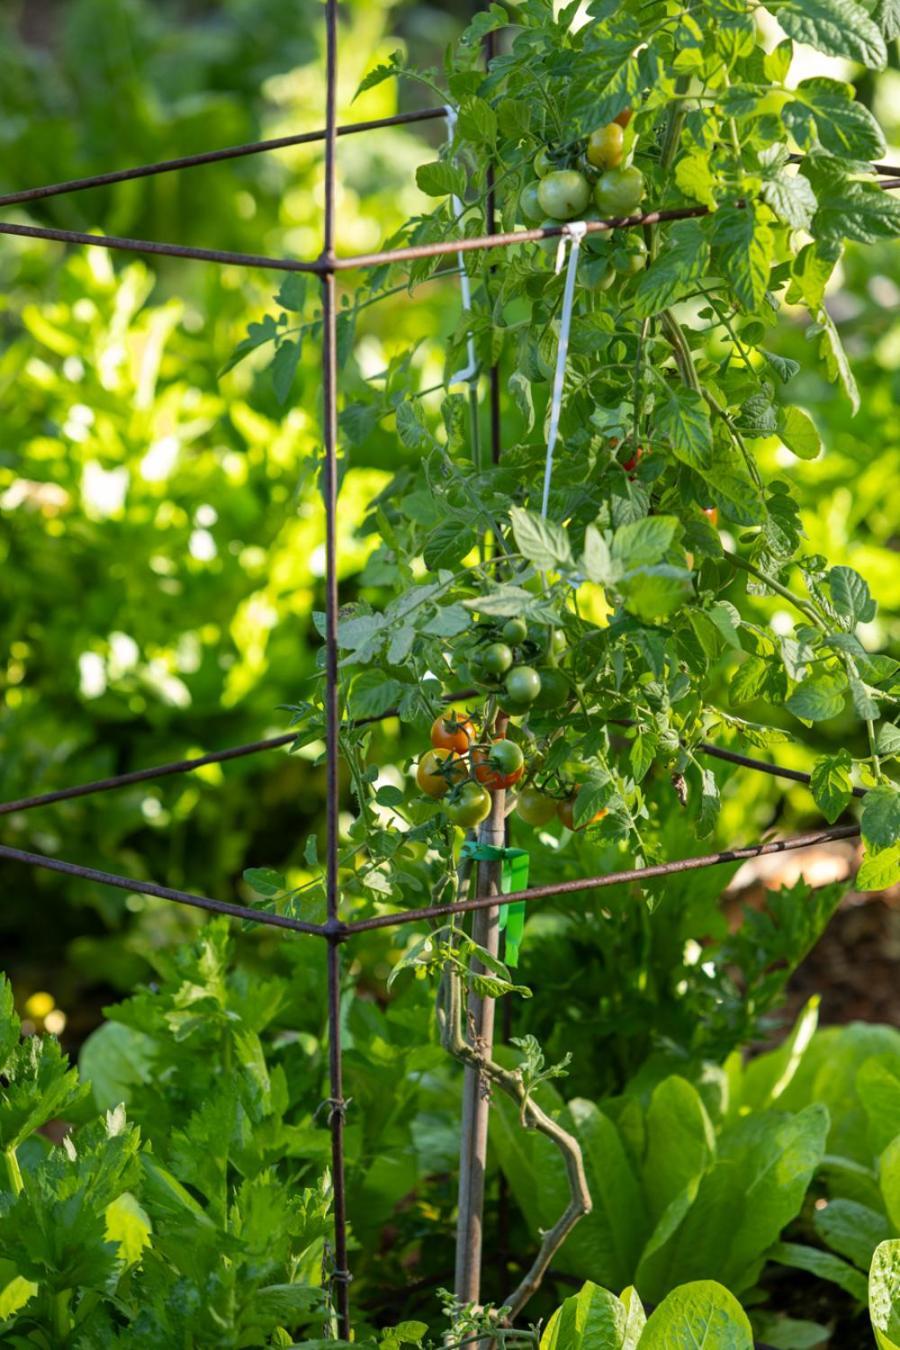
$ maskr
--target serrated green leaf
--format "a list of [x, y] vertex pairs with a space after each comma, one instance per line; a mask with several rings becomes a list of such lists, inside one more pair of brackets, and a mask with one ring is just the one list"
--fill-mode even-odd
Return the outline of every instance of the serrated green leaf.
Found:
[[355, 718], [381, 717], [396, 705], [404, 691], [405, 686], [398, 680], [383, 675], [377, 670], [366, 670], [356, 677], [350, 687], [348, 699], [348, 706], [351, 716]]
[[808, 721], [815, 722], [826, 720], [839, 714], [844, 706], [847, 683], [843, 676], [826, 674], [809, 678], [801, 682], [786, 700], [785, 705], [789, 711], [798, 717]]
[[893, 847], [900, 842], [900, 788], [893, 786], [879, 786], [868, 791], [863, 802], [861, 817], [861, 828], [864, 841], [872, 850], [877, 851]]
[[869, 854], [864, 859], [856, 878], [856, 886], [861, 891], [876, 891], [885, 889], [900, 882], [900, 844]]
[[477, 544], [477, 537], [473, 529], [456, 520], [448, 519], [439, 524], [430, 534], [423, 547], [423, 558], [429, 571], [436, 572], [443, 568], [452, 568], [459, 564]]
[[362, 93], [397, 75], [403, 68], [403, 52], [399, 49], [390, 54], [387, 64], [383, 63], [368, 72], [358, 86], [354, 95], [354, 100]]
[[616, 530], [612, 543], [612, 557], [626, 569], [651, 565], [661, 561], [669, 550], [679, 526], [677, 519], [671, 516], [654, 516], [624, 525]]
[[772, 251], [772, 235], [769, 226], [759, 219], [753, 205], [742, 208], [730, 206], [719, 209], [713, 219], [715, 250], [723, 274], [741, 305], [750, 312], [757, 309], [763, 300], [768, 284]]
[[882, 131], [874, 117], [866, 106], [854, 100], [852, 86], [824, 77], [816, 77], [801, 81], [796, 90], [797, 96], [802, 99], [812, 113], [821, 144], [834, 154], [856, 160], [876, 160], [886, 153], [886, 143]]
[[667, 243], [658, 256], [642, 274], [637, 285], [634, 301], [635, 313], [640, 317], [650, 317], [667, 308], [694, 287], [705, 274], [709, 257], [709, 245], [700, 227], [691, 221], [672, 227]]
[[416, 182], [420, 190], [430, 196], [438, 197], [450, 195], [462, 196], [465, 190], [465, 174], [461, 168], [446, 161], [438, 160], [419, 166], [416, 172]]
[[794, 39], [830, 56], [850, 58], [876, 70], [883, 69], [887, 62], [887, 50], [881, 32], [862, 6], [851, 0], [789, 0], [778, 6], [778, 20], [785, 32]]
[[876, 748], [879, 754], [885, 757], [900, 757], [900, 727], [887, 721], [879, 726], [876, 738]]
[[541, 571], [557, 570], [570, 567], [573, 562], [570, 543], [566, 532], [563, 527], [523, 508], [512, 507], [510, 514], [515, 541], [520, 552]]
[[852, 762], [849, 752], [842, 750], [833, 756], [823, 756], [816, 760], [810, 776], [810, 788], [817, 805], [829, 822], [833, 823], [846, 807], [852, 796], [852, 784], [850, 773]]
[[710, 466], [712, 450], [712, 434], [708, 406], [702, 395], [681, 385], [672, 388], [668, 397], [655, 410], [655, 424], [658, 435], [669, 444], [674, 454], [693, 469], [704, 470]]
[[868, 622], [875, 616], [876, 608], [865, 579], [851, 567], [837, 566], [831, 569], [828, 575], [828, 580], [833, 604], [837, 612], [849, 618], [853, 623]]
[[817, 200], [809, 180], [800, 172], [781, 172], [775, 177], [764, 181], [761, 191], [762, 198], [771, 209], [776, 216], [794, 229], [808, 229], [817, 208]]
[[817, 322], [821, 331], [819, 350], [825, 362], [827, 374], [832, 381], [839, 383], [850, 401], [852, 411], [855, 415], [860, 409], [860, 397], [858, 388], [844, 348], [836, 327], [824, 305], [817, 311]]

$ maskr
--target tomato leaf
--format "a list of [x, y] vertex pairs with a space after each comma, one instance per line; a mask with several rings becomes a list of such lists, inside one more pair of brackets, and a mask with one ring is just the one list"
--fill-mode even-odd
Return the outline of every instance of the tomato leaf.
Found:
[[778, 6], [778, 19], [781, 26], [789, 36], [830, 56], [847, 57], [878, 70], [883, 69], [887, 62], [887, 50], [882, 33], [863, 7], [852, 0], [789, 0]]
[[816, 760], [811, 773], [810, 789], [817, 805], [827, 820], [832, 823], [836, 820], [851, 799], [852, 787], [850, 772], [852, 761], [848, 751], [842, 750], [835, 755], [822, 756]]
[[778, 434], [785, 445], [799, 458], [810, 460], [815, 459], [822, 450], [822, 442], [817, 428], [811, 417], [799, 407], [786, 405], [778, 409], [777, 422]]
[[523, 508], [513, 507], [510, 511], [514, 537], [519, 551], [541, 571], [556, 570], [572, 566], [573, 561], [569, 539], [563, 527]]
[[701, 470], [709, 467], [711, 461], [712, 435], [708, 406], [701, 394], [682, 385], [675, 385], [669, 395], [654, 412], [657, 435], [668, 442], [674, 454], [690, 467]]
[[864, 841], [874, 852], [896, 846], [900, 840], [900, 789], [894, 786], [883, 786], [869, 790], [863, 802], [861, 817], [861, 828]]
[[799, 718], [812, 722], [827, 720], [839, 714], [844, 706], [847, 683], [846, 679], [840, 675], [823, 674], [803, 680], [786, 700], [785, 705], [789, 711]]

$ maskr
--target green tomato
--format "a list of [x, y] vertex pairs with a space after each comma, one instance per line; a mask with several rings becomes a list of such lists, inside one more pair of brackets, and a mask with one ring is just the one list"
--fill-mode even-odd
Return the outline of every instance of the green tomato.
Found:
[[590, 200], [590, 187], [585, 177], [575, 170], [556, 170], [543, 178], [538, 188], [538, 197], [542, 210], [556, 221], [573, 219], [586, 209]]
[[550, 156], [546, 147], [542, 147], [537, 153], [533, 161], [533, 168], [536, 175], [541, 180], [550, 173], [554, 168], [554, 163]]
[[525, 222], [533, 225], [539, 223], [544, 214], [538, 198], [539, 182], [529, 182], [522, 190], [519, 199], [519, 214]]
[[547, 796], [535, 787], [530, 785], [523, 788], [517, 797], [516, 806], [516, 811], [523, 821], [532, 826], [537, 827], [544, 825], [556, 816], [557, 802], [552, 798]]
[[602, 216], [617, 218], [634, 214], [644, 195], [644, 177], [634, 166], [627, 168], [613, 168], [604, 173], [598, 181], [594, 189], [594, 202]]
[[606, 170], [619, 166], [623, 158], [624, 144], [624, 130], [618, 123], [614, 122], [593, 131], [588, 139], [586, 152], [587, 160], [596, 167]]
[[561, 709], [569, 703], [572, 691], [568, 681], [563, 673], [554, 667], [541, 668], [539, 673], [540, 683], [540, 691], [534, 702], [535, 709], [548, 710]]
[[506, 739], [502, 739], [494, 742], [488, 755], [488, 765], [502, 775], [512, 775], [522, 768], [524, 761], [523, 750], [514, 742]]
[[504, 625], [501, 631], [501, 634], [504, 641], [513, 647], [522, 643], [527, 638], [527, 626], [524, 620], [517, 618], [510, 618]]
[[643, 238], [634, 229], [626, 232], [629, 236], [626, 245], [624, 258], [617, 257], [616, 268], [620, 273], [635, 274], [646, 268], [648, 251]]
[[470, 780], [453, 790], [445, 806], [446, 812], [452, 823], [462, 828], [471, 828], [485, 820], [491, 811], [492, 801], [490, 793], [477, 782]]
[[509, 646], [501, 642], [496, 642], [489, 645], [482, 650], [479, 664], [480, 668], [486, 675], [498, 677], [506, 673], [511, 667], [513, 663], [513, 652]]
[[515, 705], [532, 705], [541, 692], [541, 677], [534, 668], [526, 665], [514, 666], [505, 679], [505, 688], [509, 698]]

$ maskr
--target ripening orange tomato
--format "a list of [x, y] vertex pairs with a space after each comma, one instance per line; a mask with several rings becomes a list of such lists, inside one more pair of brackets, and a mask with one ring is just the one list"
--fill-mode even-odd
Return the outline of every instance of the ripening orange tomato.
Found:
[[434, 798], [443, 797], [451, 787], [466, 778], [468, 774], [468, 768], [465, 760], [453, 754], [450, 750], [439, 748], [425, 752], [419, 759], [416, 775], [416, 780], [420, 790], [428, 796]]
[[465, 716], [459, 717], [451, 713], [437, 717], [431, 727], [431, 743], [434, 748], [453, 751], [461, 755], [466, 753], [476, 737], [472, 722]]

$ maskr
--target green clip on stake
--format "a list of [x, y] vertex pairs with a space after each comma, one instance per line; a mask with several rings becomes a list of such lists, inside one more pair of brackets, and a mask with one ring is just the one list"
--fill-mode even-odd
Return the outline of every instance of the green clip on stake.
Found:
[[[506, 894], [527, 888], [529, 876], [529, 853], [525, 850], [514, 848], [505, 848], [468, 841], [462, 845], [462, 855], [477, 861], [501, 861], [501, 893]], [[519, 958], [519, 948], [524, 934], [525, 918], [525, 902], [500, 906], [498, 926], [500, 931], [505, 932], [505, 964], [511, 968], [517, 967]]]

